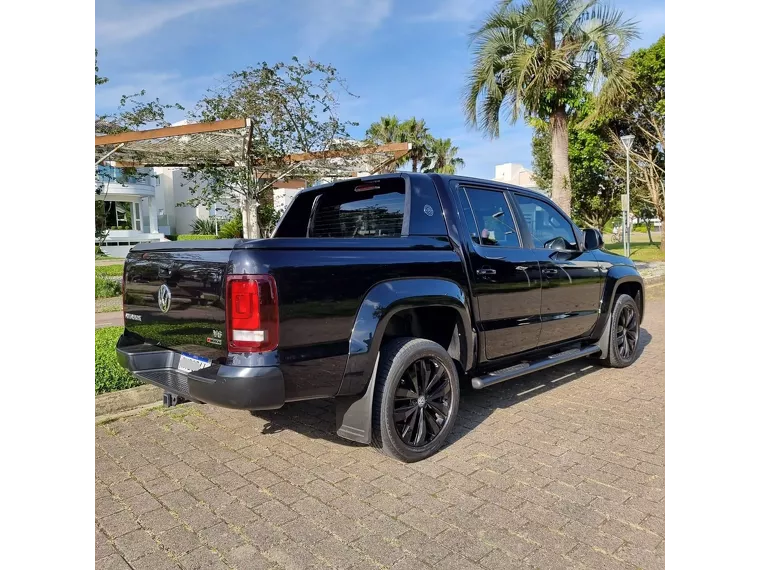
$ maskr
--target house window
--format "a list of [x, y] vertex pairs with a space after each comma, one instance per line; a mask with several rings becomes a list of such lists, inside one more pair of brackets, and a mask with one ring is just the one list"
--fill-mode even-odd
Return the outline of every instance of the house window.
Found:
[[134, 229], [141, 232], [143, 231], [142, 227], [141, 214], [141, 206], [140, 202], [134, 202], [133, 205], [133, 211]]
[[129, 230], [133, 229], [133, 202], [104, 201], [105, 219], [105, 229], [110, 230]]

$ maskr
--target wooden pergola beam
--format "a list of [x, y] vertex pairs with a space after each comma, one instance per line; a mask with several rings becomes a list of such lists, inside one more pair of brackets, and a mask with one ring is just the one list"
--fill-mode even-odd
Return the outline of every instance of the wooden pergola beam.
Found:
[[391, 143], [382, 145], [359, 147], [350, 150], [338, 149], [334, 150], [310, 153], [301, 153], [291, 154], [284, 157], [285, 162], [298, 162], [317, 159], [349, 157], [355, 155], [362, 155], [385, 152], [401, 153], [406, 154], [411, 148], [411, 143]]
[[243, 128], [246, 127], [246, 119], [231, 119], [212, 122], [200, 123], [160, 128], [141, 131], [132, 131], [110, 135], [95, 136], [95, 147], [100, 146], [178, 136]]

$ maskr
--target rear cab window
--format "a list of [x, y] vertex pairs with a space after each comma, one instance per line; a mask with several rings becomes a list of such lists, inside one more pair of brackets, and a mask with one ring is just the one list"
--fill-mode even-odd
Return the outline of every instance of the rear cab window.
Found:
[[308, 237], [325, 238], [351, 238], [400, 237], [403, 233], [406, 196], [403, 180], [397, 179], [390, 184], [366, 183], [355, 184], [354, 188], [332, 192], [326, 192], [316, 198], [309, 226]]
[[400, 176], [375, 179], [349, 180], [301, 193], [296, 197], [283, 218], [273, 237], [346, 238], [368, 239], [375, 238], [397, 238], [411, 235], [446, 236], [447, 232], [437, 191], [429, 179]]

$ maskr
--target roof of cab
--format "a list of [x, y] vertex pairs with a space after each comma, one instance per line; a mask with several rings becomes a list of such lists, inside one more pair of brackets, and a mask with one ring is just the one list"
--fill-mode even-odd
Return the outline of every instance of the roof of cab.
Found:
[[476, 184], [482, 184], [486, 183], [491, 186], [497, 186], [517, 191], [544, 199], [548, 197], [539, 192], [515, 185], [500, 182], [492, 180], [458, 175], [450, 175], [434, 173], [418, 173], [401, 171], [393, 173], [372, 175], [341, 180], [306, 188], [301, 191], [302, 193], [323, 190], [337, 184], [345, 184], [353, 182], [360, 182], [365, 183], [371, 181], [393, 178], [406, 177], [410, 179], [424, 177], [433, 179], [437, 178], [446, 184], [450, 181], [455, 181]]

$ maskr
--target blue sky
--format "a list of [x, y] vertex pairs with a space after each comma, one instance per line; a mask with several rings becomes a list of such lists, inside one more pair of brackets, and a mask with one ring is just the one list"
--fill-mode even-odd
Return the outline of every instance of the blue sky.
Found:
[[[385, 114], [396, 114], [401, 120], [413, 116], [424, 118], [435, 136], [452, 138], [466, 164], [462, 174], [492, 179], [495, 165], [511, 161], [531, 165], [531, 130], [521, 122], [512, 127], [503, 122], [501, 138], [492, 141], [465, 125], [460, 100], [471, 58], [467, 35], [495, 4], [495, 0], [227, 0], [96, 0], [96, 38], [100, 71], [111, 80], [96, 89], [96, 112], [115, 109], [121, 95], [145, 89], [148, 96], [190, 107], [225, 74], [264, 61], [272, 63], [296, 56], [333, 64], [359, 99], [345, 98], [341, 106], [340, 117], [361, 123], [352, 134], [361, 138], [369, 124]], [[628, 16], [638, 21], [641, 35], [633, 47], [648, 46], [664, 32], [664, 2], [660, 0], [626, 0], [613, 3]], [[181, 113], [172, 120], [184, 118]]]

